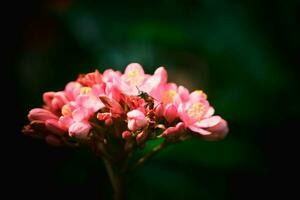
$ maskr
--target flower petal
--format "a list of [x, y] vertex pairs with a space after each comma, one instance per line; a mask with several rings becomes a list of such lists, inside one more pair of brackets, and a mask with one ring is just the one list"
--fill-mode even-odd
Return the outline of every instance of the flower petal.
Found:
[[205, 130], [200, 127], [199, 127], [195, 125], [191, 125], [187, 127], [189, 128], [189, 129], [194, 132], [198, 133], [202, 135], [208, 135], [212, 133], [210, 132]]
[[202, 120], [195, 123], [195, 125], [199, 127], [204, 128], [212, 127], [216, 125], [220, 122], [222, 118], [219, 116], [212, 116], [214, 117], [207, 118]]

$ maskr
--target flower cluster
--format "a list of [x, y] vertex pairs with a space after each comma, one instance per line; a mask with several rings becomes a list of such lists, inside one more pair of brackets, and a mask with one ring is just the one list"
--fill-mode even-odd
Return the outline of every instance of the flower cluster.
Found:
[[146, 74], [140, 64], [132, 63], [127, 66], [124, 73], [110, 69], [106, 70], [102, 74], [98, 71], [86, 74], [82, 74], [74, 81], [68, 83], [63, 91], [53, 92], [47, 92], [43, 94], [43, 98], [44, 104], [43, 108], [34, 108], [29, 112], [28, 117], [30, 124], [24, 127], [23, 132], [30, 135], [45, 138], [48, 143], [55, 145], [75, 145], [81, 142], [90, 144], [94, 144], [95, 141], [103, 144], [114, 143], [108, 145], [113, 145], [118, 144], [124, 151], [129, 151], [133, 148], [144, 145], [147, 140], [165, 137], [168, 141], [175, 141], [184, 140], [194, 135], [199, 136], [205, 139], [214, 140], [223, 138], [228, 133], [227, 123], [219, 116], [214, 115], [214, 108], [209, 104], [206, 94], [200, 90], [189, 92], [187, 88], [167, 81], [167, 72], [164, 67], [157, 68], [153, 75]]

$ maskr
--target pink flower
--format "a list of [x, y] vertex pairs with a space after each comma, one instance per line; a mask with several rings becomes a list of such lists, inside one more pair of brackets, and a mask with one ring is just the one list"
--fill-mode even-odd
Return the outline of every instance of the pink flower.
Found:
[[[135, 145], [143, 146], [148, 139], [154, 139], [162, 136], [171, 137], [175, 140], [180, 138], [183, 133], [189, 134], [194, 133], [204, 139], [209, 140], [216, 140], [225, 137], [228, 131], [227, 122], [220, 117], [214, 115], [214, 109], [207, 100], [207, 96], [203, 91], [199, 90], [190, 93], [188, 89], [175, 83], [168, 82], [168, 75], [166, 70], [163, 66], [156, 69], [153, 74], [146, 74], [142, 66], [137, 63], [130, 63], [123, 73], [111, 69], [105, 70], [102, 75], [97, 69], [93, 72], [79, 75], [77, 79], [68, 83], [65, 87], [63, 91], [53, 92], [44, 92], [43, 97], [44, 104], [42, 108], [37, 108], [33, 109], [29, 112], [28, 117], [30, 124], [24, 127], [24, 132], [35, 136], [44, 138], [47, 142], [55, 145], [62, 144], [68, 144], [70, 137], [80, 140], [97, 140], [102, 141], [104, 145], [112, 138], [116, 140], [120, 145], [124, 144], [124, 149], [129, 150], [135, 149]], [[93, 137], [89, 137], [91, 132], [95, 133]]]
[[148, 77], [149, 76], [145, 74], [143, 69], [141, 65], [137, 63], [130, 63], [126, 68], [124, 73], [121, 77], [121, 80], [120, 87], [122, 91], [123, 92], [128, 95], [137, 95], [138, 93], [138, 89], [136, 88], [140, 88], [147, 79]]
[[139, 87], [141, 91], [143, 91], [149, 93], [154, 99], [158, 99], [161, 95], [164, 90], [164, 87], [167, 82], [167, 73], [164, 67], [159, 67], [161, 68], [156, 69], [154, 73], [154, 75], [148, 77], [143, 84]]
[[139, 110], [133, 110], [127, 113], [128, 125], [128, 129], [132, 131], [135, 131], [144, 127], [148, 124], [148, 121], [144, 114]]
[[214, 109], [210, 106], [208, 101], [206, 99], [206, 95], [201, 91], [193, 91], [189, 96], [189, 100], [185, 103], [180, 104], [179, 108], [180, 112], [180, 117], [185, 124], [186, 128], [187, 127], [192, 131], [198, 133], [202, 135], [210, 135], [211, 133], [208, 129], [217, 125], [217, 124], [221, 122], [222, 118], [218, 116], [212, 116], [214, 113]]

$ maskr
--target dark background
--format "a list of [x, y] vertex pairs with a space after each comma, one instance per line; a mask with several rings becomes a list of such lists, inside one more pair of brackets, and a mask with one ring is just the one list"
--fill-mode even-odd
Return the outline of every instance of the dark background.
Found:
[[2, 179], [11, 197], [20, 195], [25, 199], [62, 198], [110, 199], [111, 189], [103, 164], [85, 149], [52, 148], [42, 141], [23, 136], [20, 129], [27, 123], [26, 115], [31, 108], [42, 106], [42, 92], [53, 90], [62, 90], [67, 82], [75, 79], [78, 73], [84, 73], [99, 69], [113, 68], [123, 71], [127, 64], [134, 62], [140, 62], [148, 73], [152, 73], [158, 67], [162, 65], [167, 68], [170, 80], [186, 86], [191, 90], [198, 88], [207, 92], [209, 100], [219, 114], [229, 122], [230, 132], [225, 140], [217, 142], [206, 142], [195, 139], [169, 148], [151, 160], [143, 167], [130, 176], [127, 185], [129, 199], [251, 199], [277, 197], [282, 194], [285, 200], [296, 192], [296, 185], [291, 183], [297, 171], [296, 162], [299, 156], [296, 155], [299, 118], [299, 45], [299, 2], [290, 0], [269, 2], [256, 0], [237, 1], [213, 0], [198, 1], [194, 0], [146, 2], [136, 1], [125, 2], [99, 1], [48, 0], [40, 1], [13, 2], [3, 7], [5, 23], [2, 30], [5, 34], [3, 49], [8, 63], [4, 69], [9, 69], [1, 75], [4, 82], [2, 91], [5, 102], [2, 109], [8, 122], [3, 124], [9, 130], [1, 132], [9, 138], [3, 140], [5, 174], [8, 179]]

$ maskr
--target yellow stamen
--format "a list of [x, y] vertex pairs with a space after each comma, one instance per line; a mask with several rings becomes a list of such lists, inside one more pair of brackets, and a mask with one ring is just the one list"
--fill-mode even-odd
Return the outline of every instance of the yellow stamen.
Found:
[[138, 70], [131, 70], [133, 71], [129, 71], [127, 74], [127, 76], [126, 81], [132, 86], [139, 86], [142, 81], [143, 81], [144, 77], [140, 74]]
[[201, 103], [200, 102], [196, 103], [192, 104], [192, 105], [188, 110], [187, 112], [190, 117], [196, 119], [200, 118], [202, 115], [204, 111], [204, 105]]
[[162, 100], [163, 104], [164, 102], [165, 104], [174, 102], [174, 99], [177, 94], [178, 93], [174, 90], [170, 90], [166, 91], [163, 95]]
[[80, 90], [80, 94], [83, 95], [89, 94], [91, 92], [91, 88], [89, 87], [82, 87]]
[[139, 76], [139, 74], [138, 70], [133, 70], [129, 72], [128, 71], [127, 77], [128, 75], [128, 79], [130, 79], [135, 78]]
[[68, 116], [72, 114], [72, 112], [71, 107], [67, 104], [63, 106], [61, 112], [63, 116]]
[[195, 92], [199, 95], [203, 97], [204, 99], [208, 99], [207, 98], [206, 92], [205, 94], [202, 90], [196, 90]]

